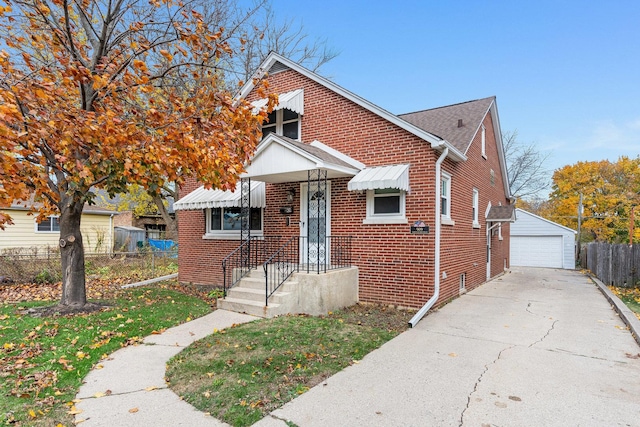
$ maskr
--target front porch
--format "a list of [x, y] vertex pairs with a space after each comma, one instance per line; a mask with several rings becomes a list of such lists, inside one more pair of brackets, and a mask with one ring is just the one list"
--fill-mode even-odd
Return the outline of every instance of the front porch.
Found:
[[218, 308], [268, 318], [288, 314], [326, 315], [331, 311], [350, 306], [358, 302], [358, 267], [346, 267], [329, 270], [323, 273], [307, 272], [303, 270], [292, 273], [270, 296], [265, 299], [270, 284], [261, 267], [254, 269], [250, 270], [248, 274], [238, 281], [237, 285], [227, 291], [226, 296], [218, 300]]
[[321, 315], [354, 304], [358, 301], [358, 269], [352, 265], [351, 250], [352, 237], [346, 236], [332, 236], [312, 237], [294, 236], [287, 238], [276, 236], [250, 237], [244, 241], [222, 261], [224, 297], [217, 302], [220, 308], [265, 317], [272, 317], [277, 315], [302, 313], [313, 315]]

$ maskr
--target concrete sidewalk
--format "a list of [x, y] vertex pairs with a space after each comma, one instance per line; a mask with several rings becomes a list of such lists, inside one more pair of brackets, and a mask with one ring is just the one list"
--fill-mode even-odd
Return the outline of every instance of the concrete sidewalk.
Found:
[[236, 324], [244, 323], [257, 319], [256, 317], [221, 310], [217, 310], [207, 315], [170, 329], [159, 335], [152, 335], [144, 339], [144, 345], [126, 347], [111, 354], [107, 360], [101, 362], [102, 368], [92, 370], [85, 379], [85, 383], [80, 389], [76, 399], [82, 400], [74, 405], [80, 413], [75, 416], [75, 421], [85, 427], [172, 426], [227, 426], [227, 425], [197, 410], [182, 400], [168, 388], [164, 379], [167, 361], [193, 342], [213, 333], [214, 329], [224, 329]]
[[287, 420], [301, 427], [330, 426], [640, 426], [640, 348], [614, 310], [589, 278], [576, 271], [522, 268], [481, 286], [426, 317], [418, 325], [368, 355], [360, 362], [335, 375], [254, 425], [261, 427], [284, 427]]
[[[288, 421], [300, 427], [333, 426], [640, 426], [640, 348], [607, 300], [589, 278], [576, 271], [520, 268], [470, 292], [424, 318], [414, 329], [408, 330], [355, 364], [333, 376], [254, 425], [260, 427], [286, 427]], [[164, 381], [166, 362], [190, 343], [219, 329], [256, 319], [250, 316], [218, 310], [204, 317], [145, 339], [146, 345], [127, 347], [114, 353], [87, 376], [78, 396], [76, 421], [86, 426], [221, 426], [225, 424], [196, 410], [168, 389]]]

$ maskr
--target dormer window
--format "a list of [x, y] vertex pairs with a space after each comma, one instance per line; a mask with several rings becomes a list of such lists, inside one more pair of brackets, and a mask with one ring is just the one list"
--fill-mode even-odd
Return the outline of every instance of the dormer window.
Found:
[[279, 109], [269, 114], [268, 119], [262, 126], [263, 139], [270, 133], [274, 133], [277, 135], [284, 136], [295, 140], [299, 140], [300, 132], [300, 115], [292, 110], [286, 109]]

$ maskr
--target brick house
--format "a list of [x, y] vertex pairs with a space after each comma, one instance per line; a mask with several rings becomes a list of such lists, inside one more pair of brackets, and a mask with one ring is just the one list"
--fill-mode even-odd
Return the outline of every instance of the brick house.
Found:
[[[180, 282], [230, 287], [239, 281], [239, 288], [252, 288], [228, 295], [225, 307], [267, 316], [289, 311], [319, 313], [358, 301], [422, 309], [417, 319], [433, 305], [444, 302], [502, 273], [509, 265], [509, 223], [514, 220], [495, 96], [402, 115], [392, 114], [287, 59], [272, 52], [255, 75], [268, 78], [270, 89], [279, 94], [279, 104], [263, 127], [264, 137], [235, 192], [205, 189], [191, 180], [182, 189], [183, 198], [175, 203], [179, 224], [179, 278]], [[239, 94], [259, 107], [264, 105], [249, 82]], [[275, 291], [295, 296], [266, 298], [277, 285], [270, 282], [276, 274], [287, 284]], [[240, 305], [240, 300], [257, 299], [254, 308]]]

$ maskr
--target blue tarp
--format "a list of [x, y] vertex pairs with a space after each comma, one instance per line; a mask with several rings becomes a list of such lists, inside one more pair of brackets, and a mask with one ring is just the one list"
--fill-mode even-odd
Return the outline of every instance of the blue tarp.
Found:
[[177, 243], [172, 240], [149, 239], [148, 238], [148, 243], [150, 247], [154, 250], [161, 251], [169, 251], [173, 249], [177, 246]]

